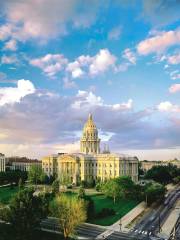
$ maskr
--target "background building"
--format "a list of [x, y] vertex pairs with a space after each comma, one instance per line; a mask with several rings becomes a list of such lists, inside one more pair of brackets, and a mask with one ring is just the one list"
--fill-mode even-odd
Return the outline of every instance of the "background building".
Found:
[[26, 171], [28, 172], [31, 166], [35, 165], [41, 167], [42, 167], [42, 161], [40, 161], [36, 159], [29, 159], [25, 157], [10, 157], [6, 159], [8, 160], [7, 161], [6, 168], [10, 170], [17, 170]]
[[142, 168], [145, 172], [152, 168], [154, 166], [167, 166], [168, 164], [172, 164], [178, 166], [176, 167], [180, 168], [180, 160], [176, 159], [168, 161], [149, 161], [147, 160], [141, 161], [141, 164]]
[[0, 172], [5, 172], [6, 166], [6, 159], [4, 154], [0, 153]]
[[48, 176], [57, 174], [59, 178], [65, 176], [70, 178], [71, 182], [76, 184], [81, 181], [89, 181], [93, 180], [95, 181], [99, 179], [103, 181], [108, 179], [117, 177], [125, 175], [130, 176], [134, 182], [138, 182], [138, 159], [135, 157], [131, 157], [123, 155], [111, 153], [109, 151], [104, 153], [100, 153], [100, 140], [98, 136], [98, 131], [94, 123], [91, 115], [89, 115], [88, 119], [84, 126], [81, 139], [80, 144], [81, 153], [67, 154], [62, 154], [47, 156], [42, 159], [42, 167], [44, 171]]

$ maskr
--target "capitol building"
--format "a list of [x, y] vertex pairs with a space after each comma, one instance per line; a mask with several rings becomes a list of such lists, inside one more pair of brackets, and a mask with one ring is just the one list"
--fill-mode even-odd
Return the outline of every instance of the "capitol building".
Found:
[[80, 143], [80, 153], [74, 153], [70, 154], [66, 153], [59, 153], [61, 154], [47, 156], [42, 159], [42, 167], [44, 171], [48, 176], [55, 175], [59, 178], [63, 176], [68, 176], [68, 177], [72, 183], [77, 184], [82, 181], [86, 181], [86, 182], [94, 180], [95, 181], [99, 180], [104, 181], [108, 179], [126, 175], [126, 176], [130, 176], [133, 181], [136, 182], [138, 181], [138, 161], [137, 157], [133, 157], [112, 153], [105, 151], [101, 152], [100, 147], [100, 139], [98, 136], [98, 130], [94, 122], [91, 114], [90, 113], [88, 119], [84, 126]]

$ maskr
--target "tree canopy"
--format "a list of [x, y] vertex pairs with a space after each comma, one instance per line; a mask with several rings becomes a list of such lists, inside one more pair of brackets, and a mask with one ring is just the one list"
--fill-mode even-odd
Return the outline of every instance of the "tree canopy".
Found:
[[14, 230], [14, 234], [16, 238], [17, 239], [21, 240], [28, 239], [30, 238], [33, 232], [39, 225], [42, 218], [46, 217], [46, 216], [48, 212], [48, 199], [46, 195], [42, 195], [36, 196], [34, 193], [34, 189], [33, 188], [29, 188], [18, 192], [17, 194], [12, 200], [9, 205], [9, 208], [5, 208], [1, 213], [1, 217], [2, 216], [6, 219], [3, 219], [11, 223], [12, 227]]
[[76, 197], [69, 197], [63, 194], [60, 194], [62, 195], [56, 197], [51, 206], [51, 210], [54, 216], [58, 218], [59, 220], [60, 228], [63, 233], [65, 238], [67, 238], [74, 233], [75, 228], [81, 223], [85, 221], [86, 219], [86, 205], [84, 201], [85, 200], [79, 199]]

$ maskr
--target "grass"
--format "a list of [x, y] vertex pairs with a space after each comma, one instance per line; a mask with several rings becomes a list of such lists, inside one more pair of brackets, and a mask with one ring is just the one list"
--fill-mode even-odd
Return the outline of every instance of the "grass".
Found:
[[0, 203], [4, 204], [8, 204], [11, 199], [18, 191], [18, 187], [12, 187], [14, 188], [8, 187], [3, 187], [1, 188], [0, 189]]
[[139, 202], [135, 200], [121, 199], [117, 200], [115, 204], [114, 205], [113, 199], [109, 198], [108, 198], [104, 195], [95, 195], [91, 197], [93, 199], [95, 207], [95, 210], [96, 214], [102, 210], [104, 208], [108, 208], [115, 209], [113, 210], [117, 213], [114, 215], [102, 218], [95, 218], [89, 222], [91, 223], [100, 225], [107, 226], [111, 225], [117, 221], [132, 209], [136, 206]]

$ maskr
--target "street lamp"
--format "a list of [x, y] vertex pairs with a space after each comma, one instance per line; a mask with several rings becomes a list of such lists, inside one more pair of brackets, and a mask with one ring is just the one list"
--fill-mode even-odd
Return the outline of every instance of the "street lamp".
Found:
[[119, 222], [120, 232], [123, 230], [121, 229], [122, 227], [122, 223], [120, 218]]

